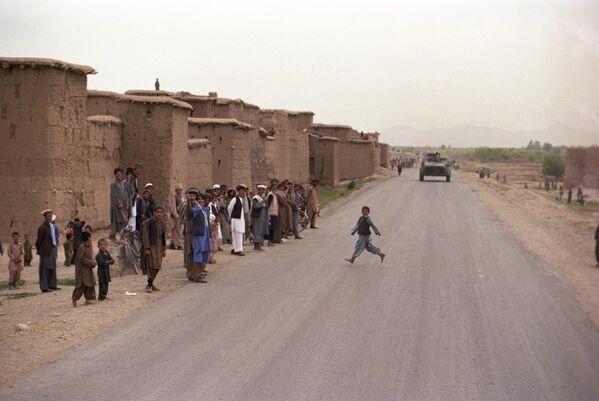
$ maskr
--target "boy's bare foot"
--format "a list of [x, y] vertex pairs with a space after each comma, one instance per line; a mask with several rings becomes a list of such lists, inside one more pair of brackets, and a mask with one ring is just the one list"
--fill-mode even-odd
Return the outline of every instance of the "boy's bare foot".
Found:
[[345, 258], [345, 262], [346, 261], [350, 263], [353, 264], [355, 260], [356, 259], [352, 257], [350, 258]]
[[154, 291], [160, 291], [160, 289], [156, 287], [155, 287], [153, 284], [151, 288], [153, 292]]
[[77, 307], [77, 301], [76, 300], [72, 300], [72, 305], [73, 307]]
[[386, 256], [385, 254], [381, 252], [380, 254], [379, 252], [379, 256], [381, 260], [381, 262], [382, 264]]
[[95, 301], [90, 300], [86, 300], [85, 303], [85, 305], [91, 305], [95, 304]]

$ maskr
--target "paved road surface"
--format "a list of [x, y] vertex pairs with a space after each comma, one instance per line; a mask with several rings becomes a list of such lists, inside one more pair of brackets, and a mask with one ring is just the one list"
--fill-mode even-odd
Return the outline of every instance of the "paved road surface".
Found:
[[[557, 279], [555, 270], [530, 254], [489, 211], [483, 208], [463, 182], [418, 182], [416, 172], [407, 170], [401, 178], [393, 178], [322, 217], [319, 230], [311, 230], [301, 244], [293, 242], [266, 252], [262, 258], [253, 253], [209, 277], [209, 285], [189, 285], [48, 366], [36, 372], [7, 393], [0, 393], [0, 400], [118, 400], [122, 401], [261, 400], [529, 400], [599, 400], [599, 333], [575, 302], [572, 292]], [[389, 255], [382, 266], [375, 255], [363, 254], [352, 267], [342, 260], [350, 255], [355, 238], [348, 234], [364, 203], [372, 206], [374, 220], [384, 235], [374, 239]]]

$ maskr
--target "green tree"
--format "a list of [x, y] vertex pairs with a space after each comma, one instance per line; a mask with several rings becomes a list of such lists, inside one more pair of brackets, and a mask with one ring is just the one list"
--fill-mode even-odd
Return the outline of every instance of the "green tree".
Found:
[[543, 161], [543, 174], [546, 176], [555, 176], [556, 180], [564, 175], [565, 171], [565, 163], [563, 158], [557, 155], [549, 154], [551, 155], [545, 155]]

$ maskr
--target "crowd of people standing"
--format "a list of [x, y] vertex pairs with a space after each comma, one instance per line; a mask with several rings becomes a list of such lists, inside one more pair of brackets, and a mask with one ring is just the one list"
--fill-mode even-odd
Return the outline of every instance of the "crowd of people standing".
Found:
[[[93, 231], [90, 225], [78, 218], [73, 218], [66, 226], [63, 243], [66, 267], [75, 264], [75, 287], [71, 298], [74, 307], [83, 295], [88, 305], [96, 301], [96, 278], [93, 272], [96, 268], [99, 290], [98, 301], [107, 300], [110, 266], [116, 262], [108, 250], [110, 240], [118, 243], [117, 236], [127, 230], [134, 232], [139, 239], [141, 269], [147, 276], [146, 292], [160, 291], [155, 282], [168, 248], [183, 251], [181, 263], [186, 270], [186, 276], [191, 282], [205, 283], [207, 274], [206, 266], [217, 262], [217, 253], [223, 251], [224, 245], [231, 245], [231, 255], [245, 256], [244, 246], [251, 243], [255, 251], [287, 242], [292, 238], [300, 240], [299, 216], [302, 210], [307, 211], [310, 228], [316, 229], [316, 218], [320, 212], [318, 204], [318, 181], [314, 180], [305, 187], [302, 183], [272, 179], [268, 185], [259, 184], [252, 188], [242, 184], [230, 189], [226, 184], [216, 184], [202, 191], [192, 185], [184, 193], [182, 184], [175, 185], [175, 190], [166, 203], [156, 202], [153, 197], [154, 186], [151, 182], [141, 186], [142, 165], [137, 165], [133, 168], [113, 169], [114, 179], [110, 187], [110, 233], [108, 238], [99, 238], [96, 251], [92, 239]], [[43, 222], [38, 228], [35, 249], [39, 257], [39, 288], [43, 293], [59, 290], [56, 270], [61, 233], [55, 222], [56, 218], [52, 209], [41, 211]], [[19, 233], [12, 234], [13, 241], [9, 246], [9, 288], [16, 288], [23, 266], [31, 264], [33, 247], [27, 235], [21, 245]]]

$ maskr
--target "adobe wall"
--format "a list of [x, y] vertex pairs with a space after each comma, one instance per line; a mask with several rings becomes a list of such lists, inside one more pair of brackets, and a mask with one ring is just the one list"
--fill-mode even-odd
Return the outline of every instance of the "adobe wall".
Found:
[[311, 126], [311, 131], [320, 135], [325, 136], [338, 138], [341, 142], [346, 142], [360, 136], [351, 126], [332, 124], [324, 124], [316, 123]]
[[339, 149], [340, 180], [346, 180], [364, 178], [374, 174], [377, 164], [375, 164], [377, 150], [376, 152], [375, 143], [370, 141], [365, 141], [353, 140], [349, 142], [342, 142]]
[[250, 137], [250, 152], [252, 176], [252, 184], [264, 184], [268, 183], [270, 179], [275, 177], [275, 167], [274, 162], [276, 151], [276, 141], [274, 137], [269, 135], [269, 133], [265, 128], [261, 128], [258, 130], [251, 130], [249, 135]]
[[202, 191], [208, 188], [211, 188], [214, 183], [212, 176], [212, 151], [210, 143], [207, 139], [189, 139], [187, 143], [188, 149], [187, 178], [183, 183], [184, 187], [194, 186]]
[[250, 139], [249, 132], [253, 127], [233, 119], [216, 119], [188, 118], [188, 131], [189, 139], [206, 139], [210, 142], [212, 150], [212, 179], [214, 183], [225, 184], [230, 187], [243, 183], [251, 186], [252, 176], [250, 158]]
[[[187, 164], [188, 152], [187, 142], [188, 136], [188, 124], [187, 120], [192, 108], [189, 104], [164, 96], [142, 96], [101, 91], [89, 91], [87, 98], [88, 113], [99, 113], [112, 115], [120, 118], [123, 122], [123, 134], [121, 167], [125, 168], [140, 164], [144, 167], [140, 181], [142, 186], [150, 181], [154, 186], [154, 201], [168, 205], [168, 196], [174, 192], [174, 187], [176, 183], [186, 184], [188, 172]], [[141, 93], [141, 91], [127, 91], [131, 93]], [[116, 165], [110, 169], [110, 174]]]
[[87, 81], [86, 74], [95, 72], [91, 67], [79, 66], [49, 59], [26, 59], [0, 58], [0, 139], [2, 143], [0, 150], [0, 167], [4, 173], [0, 175], [2, 213], [0, 213], [0, 236], [6, 238], [15, 230], [34, 235], [42, 219], [39, 213], [46, 208], [54, 208], [58, 224], [63, 227], [71, 214], [70, 199], [75, 191], [81, 202], [90, 208], [95, 206], [92, 198], [84, 195], [82, 185], [93, 166], [86, 158], [89, 152], [85, 102]]
[[73, 177], [73, 192], [67, 195], [64, 199], [65, 206], [67, 210], [77, 211], [80, 218], [89, 222], [92, 226], [105, 227], [110, 225], [110, 210], [109, 203], [110, 185], [113, 180], [112, 170], [121, 163], [123, 129], [122, 120], [116, 117], [99, 115], [87, 117], [88, 127], [85, 139], [85, 146], [78, 147], [80, 160], [76, 164]]
[[388, 144], [382, 143], [380, 143], [380, 166], [387, 168], [389, 168], [389, 159], [390, 161], [389, 154], [390, 148]]
[[272, 161], [273, 169], [273, 176], [268, 178], [289, 179], [293, 180], [294, 178], [290, 176], [290, 124], [287, 112], [283, 110], [263, 110], [261, 109], [259, 113], [259, 125], [268, 131], [270, 135], [274, 138], [273, 146], [275, 147]]
[[581, 186], [585, 188], [590, 188], [599, 189], [599, 147], [595, 147], [585, 148], [571, 148], [567, 149], [566, 158], [565, 185], [574, 187]]
[[317, 179], [321, 183], [335, 186], [339, 184], [340, 178], [340, 162], [339, 157], [340, 147], [340, 143], [339, 139], [331, 137], [319, 137], [316, 135], [309, 135], [309, 179]]

